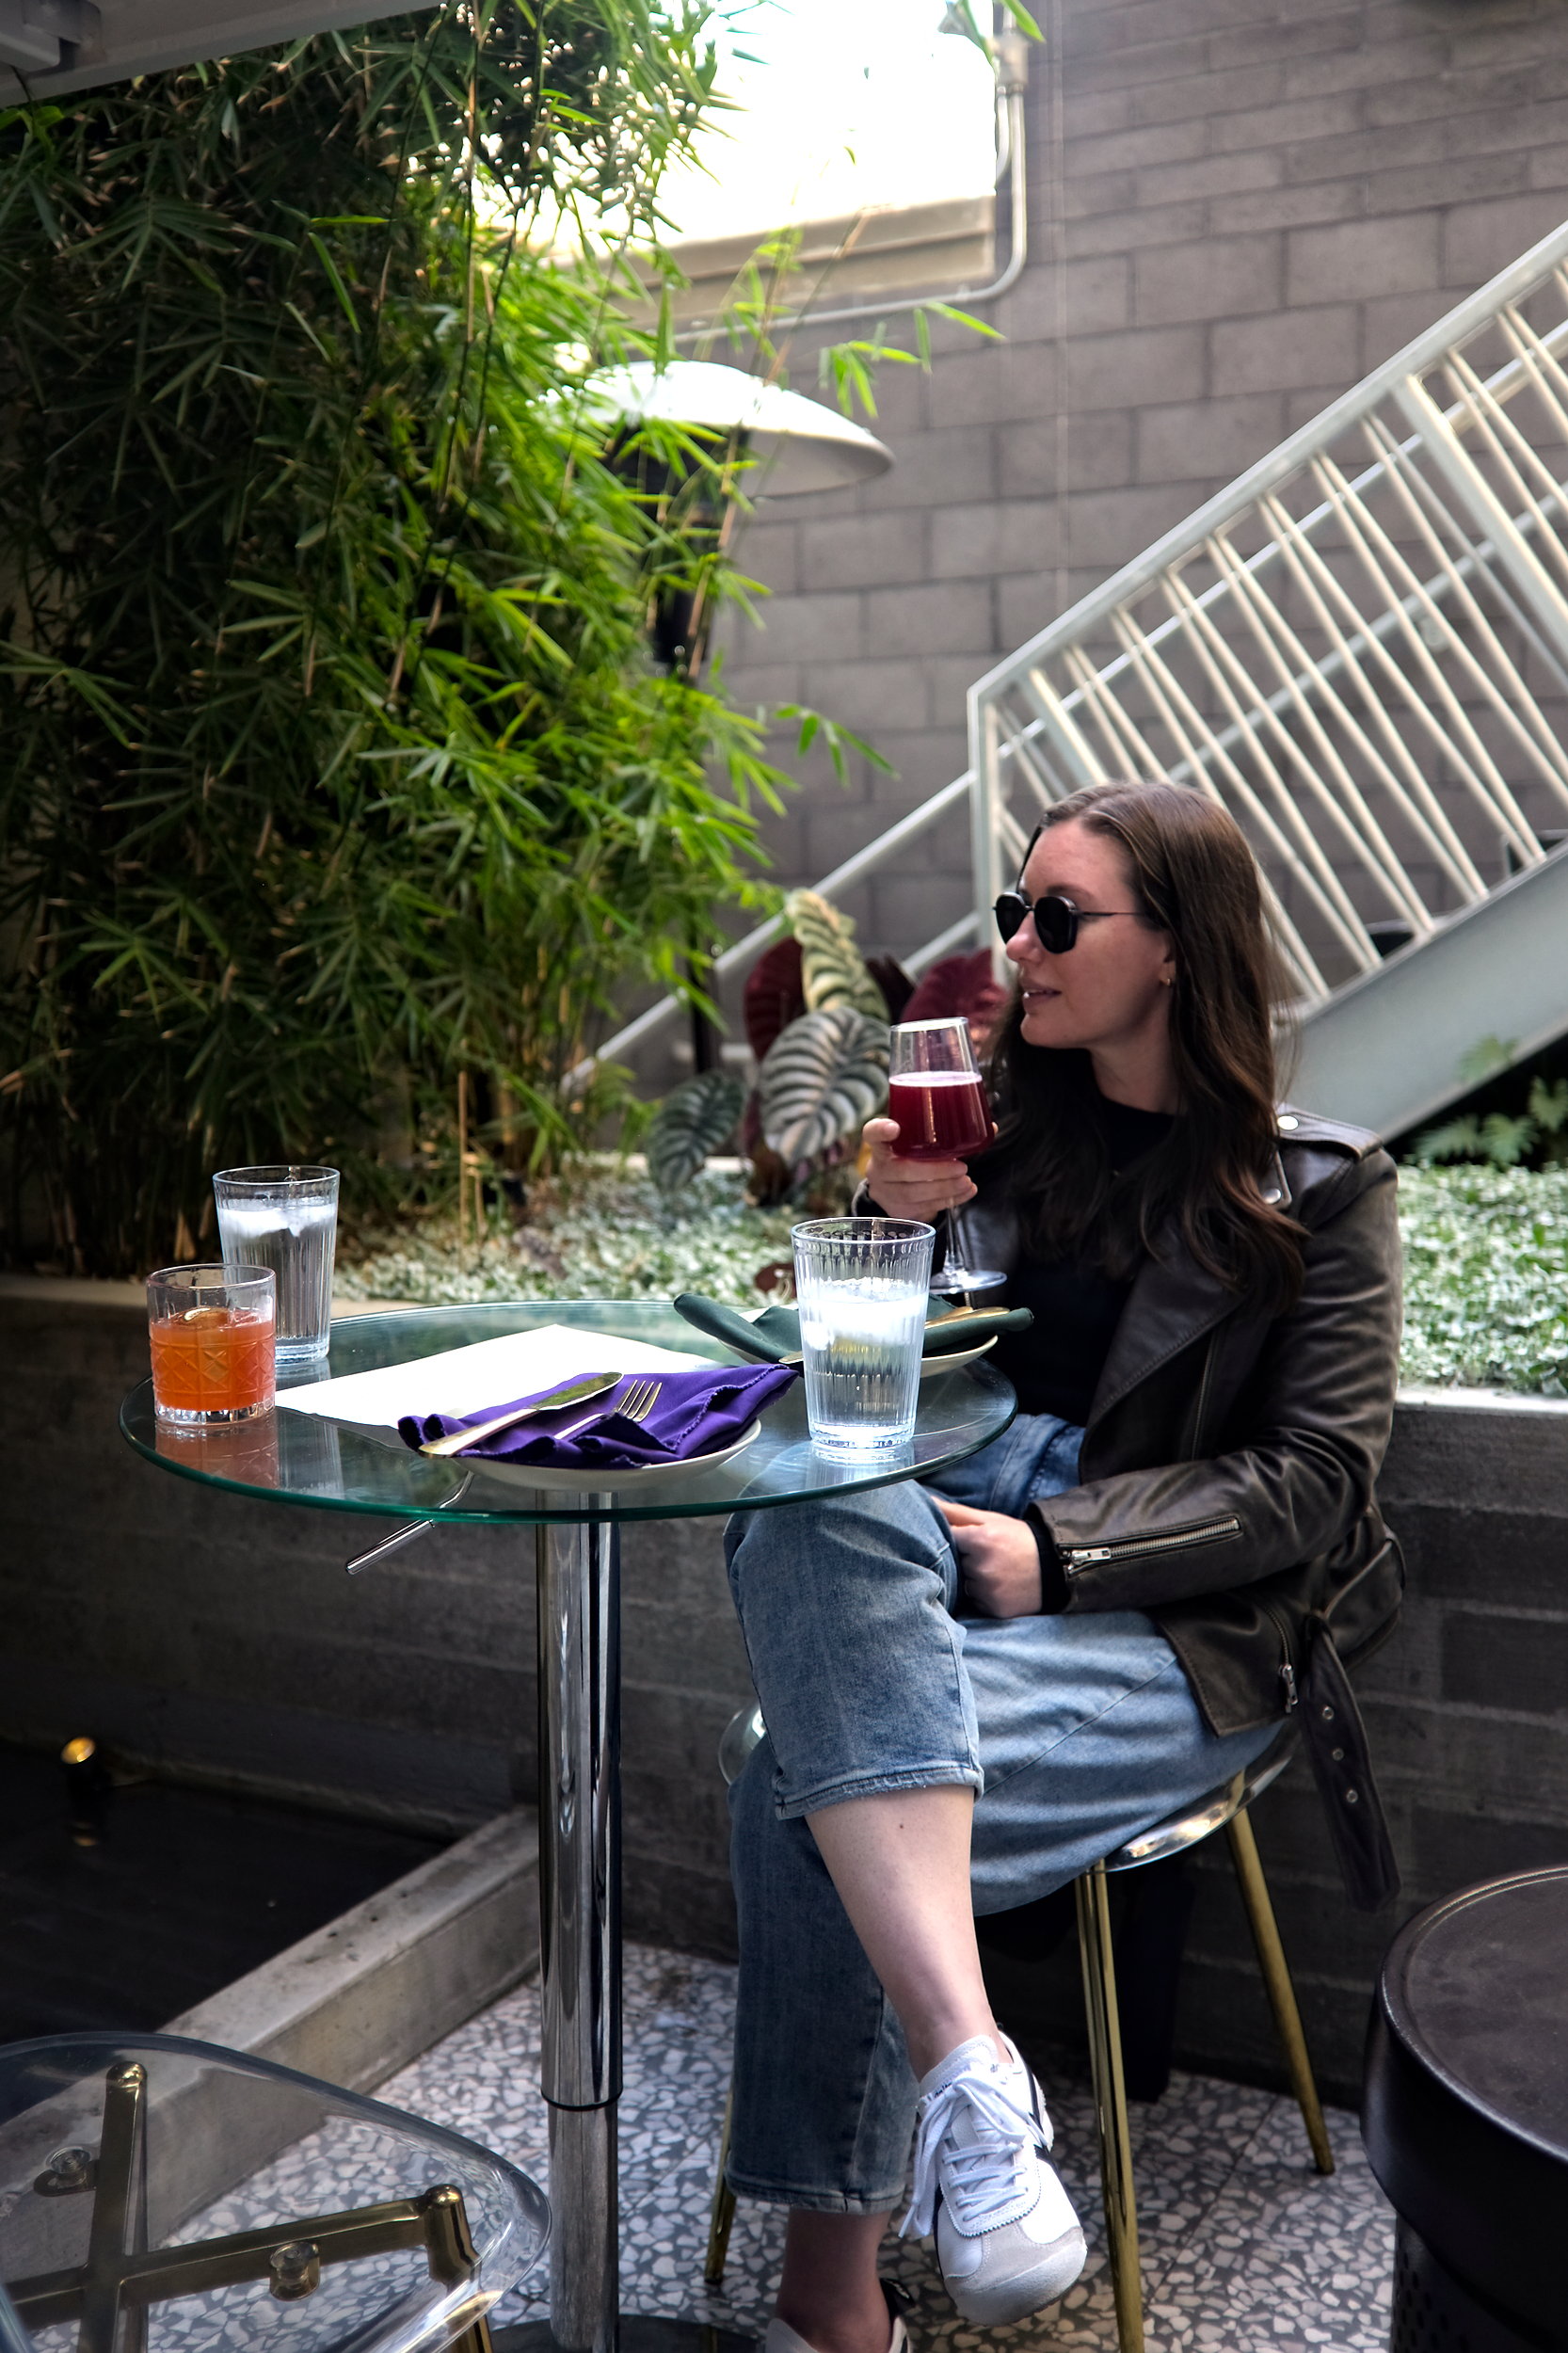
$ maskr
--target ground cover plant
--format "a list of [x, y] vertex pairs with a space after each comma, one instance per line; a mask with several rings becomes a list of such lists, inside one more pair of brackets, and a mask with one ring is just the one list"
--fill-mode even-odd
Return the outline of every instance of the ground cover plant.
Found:
[[445, 1210], [416, 1221], [364, 1225], [341, 1250], [336, 1288], [341, 1297], [431, 1304], [558, 1297], [668, 1298], [693, 1289], [742, 1307], [765, 1305], [791, 1257], [790, 1228], [800, 1211], [759, 1209], [749, 1202], [736, 1165], [704, 1168], [673, 1194], [652, 1181], [640, 1157], [583, 1156], [566, 1172], [529, 1188], [527, 1222], [514, 1225], [504, 1207], [493, 1205], [477, 1241]]
[[1568, 1168], [1559, 1165], [1534, 1171], [1465, 1164], [1440, 1168], [1401, 1167], [1400, 1180], [1405, 1267], [1406, 1323], [1401, 1374], [1410, 1382], [1490, 1386], [1558, 1397], [1568, 1396]]
[[[738, 1307], [759, 1307], [778, 1291], [790, 1256], [789, 1229], [799, 1209], [752, 1207], [740, 1163], [707, 1168], [674, 1193], [656, 1185], [636, 1160], [586, 1162], [570, 1181], [532, 1194], [527, 1224], [514, 1228], [501, 1204], [492, 1209], [481, 1243], [460, 1240], [452, 1216], [362, 1230], [344, 1256], [338, 1287], [344, 1296], [430, 1303], [552, 1296], [669, 1297], [683, 1288], [701, 1290]], [[1400, 1376], [1409, 1383], [1490, 1387], [1558, 1397], [1568, 1395], [1568, 1168], [1533, 1172], [1465, 1167], [1400, 1170], [1400, 1213], [1405, 1259], [1406, 1318]]]

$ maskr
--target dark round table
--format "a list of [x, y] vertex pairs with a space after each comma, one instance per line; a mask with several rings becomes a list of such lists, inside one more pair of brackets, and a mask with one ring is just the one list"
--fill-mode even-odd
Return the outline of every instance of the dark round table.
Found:
[[[1016, 1402], [1010, 1385], [983, 1360], [923, 1377], [914, 1441], [895, 1456], [861, 1466], [819, 1456], [808, 1438], [802, 1382], [766, 1411], [758, 1437], [728, 1461], [596, 1485], [532, 1487], [455, 1460], [434, 1460], [407, 1449], [393, 1427], [331, 1420], [280, 1406], [256, 1422], [192, 1434], [157, 1422], [149, 1380], [129, 1395], [120, 1416], [124, 1437], [152, 1464], [203, 1483], [277, 1501], [360, 1515], [418, 1515], [346, 1566], [359, 1572], [435, 1521], [509, 1523], [536, 1529], [540, 1791], [542, 2089], [551, 2118], [552, 2334], [570, 2353], [613, 2353], [622, 2335], [618, 2298], [616, 2108], [620, 2088], [619, 1527], [622, 1521], [726, 1515], [931, 1475], [992, 1441], [1013, 1421]], [[418, 1308], [344, 1318], [332, 1324], [330, 1356], [316, 1377], [339, 1378], [552, 1324], [647, 1342], [721, 1365], [744, 1361], [660, 1303], [588, 1300]], [[624, 2331], [632, 2353], [670, 2341], [676, 2325], [638, 2319]], [[687, 2329], [679, 2343], [709, 2344], [715, 2332]]]
[[1396, 1937], [1380, 1973], [1368, 2047], [1362, 2128], [1371, 2168], [1398, 2214], [1391, 2353], [1524, 2353], [1568, 2346], [1561, 2231], [1568, 2217], [1568, 1865], [1519, 1874], [1461, 1892], [1417, 1914]]

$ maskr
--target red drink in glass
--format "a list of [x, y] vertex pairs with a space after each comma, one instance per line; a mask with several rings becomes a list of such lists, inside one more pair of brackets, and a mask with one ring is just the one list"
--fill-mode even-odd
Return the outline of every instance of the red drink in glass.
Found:
[[219, 1427], [245, 1421], [273, 1409], [276, 1277], [272, 1269], [240, 1265], [185, 1265], [159, 1271], [148, 1277], [149, 1327], [155, 1410], [160, 1420], [186, 1428]]
[[889, 1084], [888, 1116], [899, 1123], [900, 1138], [894, 1149], [898, 1157], [918, 1160], [945, 1160], [962, 1159], [990, 1143], [991, 1120], [981, 1079], [967, 1071], [926, 1071], [894, 1076]]
[[150, 1342], [156, 1405], [167, 1413], [238, 1417], [256, 1412], [272, 1401], [274, 1380], [274, 1318], [205, 1305], [151, 1325]]

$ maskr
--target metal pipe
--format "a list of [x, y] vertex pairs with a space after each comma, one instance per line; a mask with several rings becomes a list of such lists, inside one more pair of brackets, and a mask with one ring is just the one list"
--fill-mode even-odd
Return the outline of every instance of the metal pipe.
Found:
[[1335, 2163], [1311, 2065], [1292, 1983], [1250, 1820], [1244, 1809], [1237, 1813], [1226, 1825], [1232, 1858], [1270, 2002], [1285, 2054], [1291, 2086], [1301, 2111], [1318, 2173], [1333, 2175]]
[[1109, 2259], [1115, 2306], [1119, 2353], [1144, 2353], [1144, 2342], [1137, 2216], [1105, 1866], [1100, 1861], [1074, 1882], [1092, 2074], [1100, 2145], [1102, 2187]]
[[614, 2353], [618, 2340], [618, 2186], [616, 2158], [616, 2107], [613, 2105], [584, 2109], [549, 2108], [551, 2209], [551, 2332], [556, 2345], [577, 2353]]

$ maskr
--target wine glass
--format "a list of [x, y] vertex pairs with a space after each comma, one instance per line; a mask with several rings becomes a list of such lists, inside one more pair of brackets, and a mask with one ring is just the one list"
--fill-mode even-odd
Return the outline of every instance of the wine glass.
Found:
[[[891, 1030], [888, 1115], [900, 1124], [896, 1156], [916, 1160], [952, 1160], [984, 1148], [992, 1139], [992, 1123], [984, 1087], [974, 1060], [967, 1020], [954, 1016], [898, 1025]], [[1000, 1286], [1006, 1278], [1001, 1271], [966, 1267], [955, 1209], [944, 1211], [947, 1245], [943, 1269], [932, 1278], [935, 1290], [967, 1292]]]

